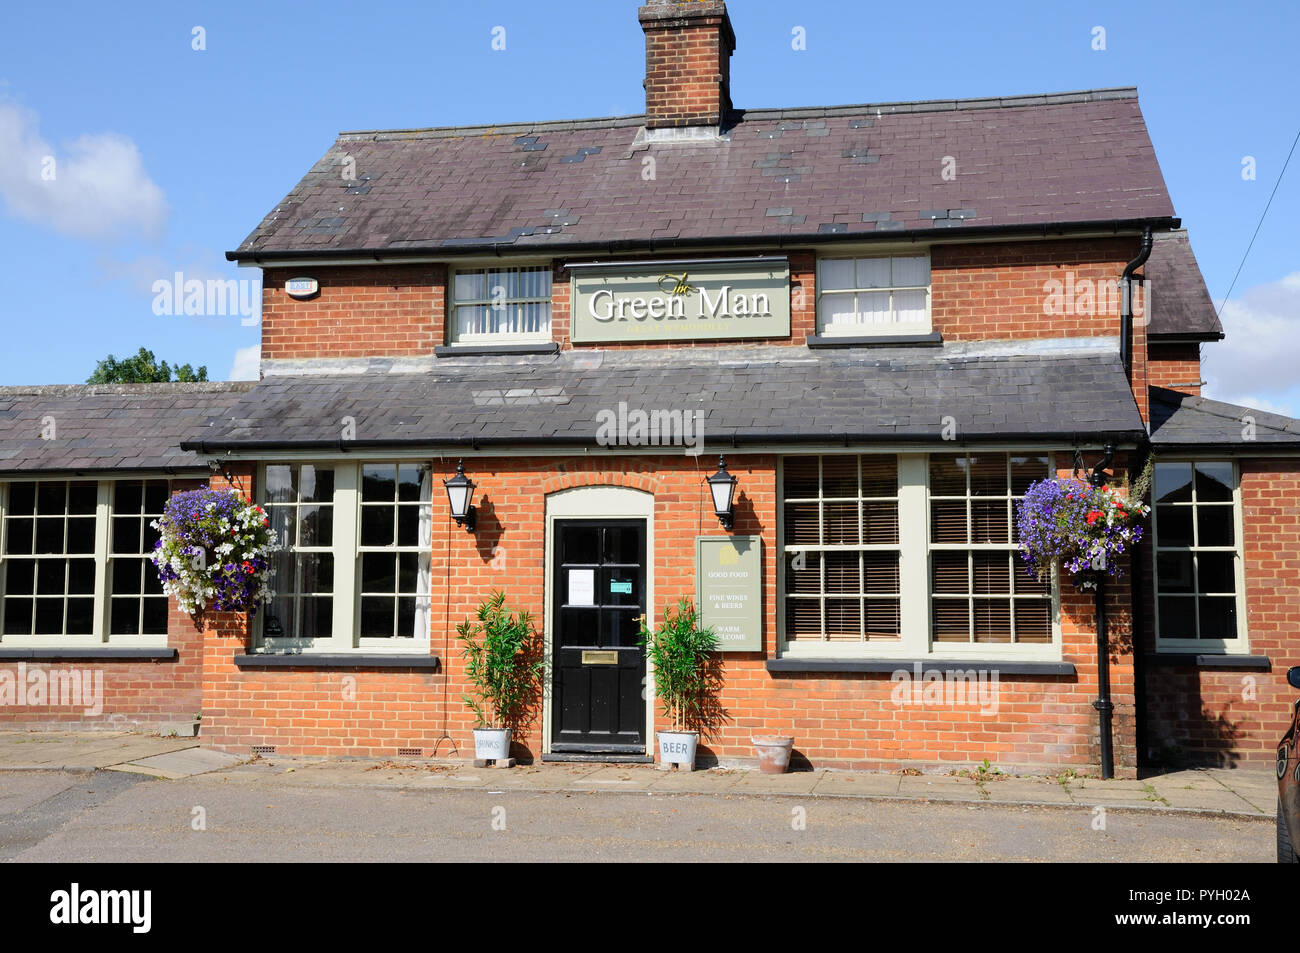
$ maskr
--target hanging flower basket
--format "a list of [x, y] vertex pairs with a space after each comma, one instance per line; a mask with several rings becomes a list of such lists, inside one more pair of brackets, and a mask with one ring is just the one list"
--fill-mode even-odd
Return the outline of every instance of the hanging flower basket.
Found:
[[182, 610], [194, 615], [207, 609], [255, 613], [258, 606], [269, 600], [270, 555], [280, 549], [264, 510], [248, 502], [236, 491], [204, 489], [178, 493], [167, 502], [162, 517], [150, 524], [161, 533], [152, 557], [165, 593], [176, 597]]
[[1078, 588], [1092, 589], [1102, 577], [1118, 578], [1122, 574], [1119, 557], [1142, 538], [1140, 521], [1151, 511], [1148, 506], [1111, 487], [1097, 487], [1075, 479], [1050, 478], [1031, 484], [1017, 508], [1017, 528], [1021, 553], [1031, 575], [1048, 579], [1055, 566], [1063, 567]]

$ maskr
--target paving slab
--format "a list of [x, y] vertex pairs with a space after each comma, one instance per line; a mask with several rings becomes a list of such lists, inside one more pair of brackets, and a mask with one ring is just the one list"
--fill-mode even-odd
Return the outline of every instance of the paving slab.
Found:
[[231, 768], [245, 760], [244, 756], [197, 747], [173, 751], [109, 767], [109, 770], [132, 772], [170, 780], [174, 780]]
[[730, 788], [731, 793], [760, 794], [790, 794], [806, 796], [810, 795], [825, 772], [795, 772], [778, 775], [774, 774], [766, 774], [756, 770], [743, 772], [739, 781]]
[[902, 776], [894, 774], [876, 774], [827, 771], [821, 778], [811, 793], [818, 796], [898, 796]]
[[987, 796], [987, 800], [1002, 803], [1059, 803], [1064, 804], [1075, 803], [1069, 792], [1059, 784], [1051, 781], [1019, 778], [1005, 778], [1007, 779], [985, 782], [982, 787]]
[[1174, 790], [1160, 792], [1171, 807], [1179, 808], [1236, 813], [1266, 813], [1232, 791], [1224, 790], [1218, 792]]
[[1083, 789], [1071, 786], [1069, 792], [1073, 800], [1080, 804], [1113, 806], [1126, 806], [1153, 809], [1162, 808], [1166, 805], [1148, 792], [1140, 790], [1124, 789], [1107, 789], [1103, 787], [1095, 787]]
[[1121, 779], [1114, 779], [1106, 780], [1095, 778], [1079, 778], [1066, 781], [1072, 789], [1123, 791], [1143, 793], [1148, 793], [1148, 787], [1152, 779], [1135, 780]]
[[86, 769], [103, 768], [160, 754], [198, 747], [198, 739], [171, 738], [122, 732], [2, 732], [0, 736], [0, 769]]
[[747, 772], [734, 769], [711, 769], [703, 771], [686, 772], [674, 771], [655, 771], [657, 776], [648, 789], [652, 793], [683, 793], [698, 792], [724, 794], [730, 792], [746, 776]]
[[1145, 779], [1145, 783], [1150, 783], [1160, 789], [1167, 788], [1173, 788], [1197, 790], [1211, 790], [1220, 791], [1225, 789], [1225, 782], [1207, 771], [1199, 769], [1191, 769], [1166, 773]]
[[923, 775], [905, 775], [900, 777], [899, 797], [934, 798], [946, 800], [977, 801], [984, 799], [973, 781], [961, 777], [944, 775], [927, 776]]

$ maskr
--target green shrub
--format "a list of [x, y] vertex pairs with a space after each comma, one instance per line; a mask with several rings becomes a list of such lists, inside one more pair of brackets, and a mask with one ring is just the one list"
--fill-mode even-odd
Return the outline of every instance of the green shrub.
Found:
[[544, 648], [527, 612], [512, 613], [506, 609], [504, 591], [496, 591], [477, 608], [476, 621], [465, 621], [457, 626], [458, 639], [463, 645], [462, 657], [466, 659], [465, 677], [471, 692], [461, 697], [476, 717], [476, 728], [514, 728], [537, 697], [541, 676], [545, 668]]
[[665, 717], [672, 722], [673, 730], [690, 730], [690, 726], [700, 724], [709, 687], [707, 665], [710, 653], [716, 649], [717, 640], [712, 628], [699, 628], [697, 611], [689, 599], [682, 598], [675, 608], [666, 608], [663, 620], [653, 633], [642, 623], [640, 643], [646, 647], [648, 658], [654, 669], [655, 689], [663, 707]]

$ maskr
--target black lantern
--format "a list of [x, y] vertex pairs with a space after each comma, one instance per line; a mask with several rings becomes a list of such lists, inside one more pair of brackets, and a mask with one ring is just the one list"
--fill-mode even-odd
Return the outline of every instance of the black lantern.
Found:
[[473, 532], [475, 528], [476, 516], [472, 501], [476, 484], [465, 476], [463, 461], [458, 461], [457, 470], [454, 477], [443, 482], [447, 492], [452, 516], [459, 525], [463, 525], [468, 532]]
[[715, 513], [724, 529], [729, 530], [733, 529], [733, 500], [735, 488], [737, 482], [736, 478], [727, 471], [725, 457], [720, 455], [718, 471], [707, 479], [712, 497]]

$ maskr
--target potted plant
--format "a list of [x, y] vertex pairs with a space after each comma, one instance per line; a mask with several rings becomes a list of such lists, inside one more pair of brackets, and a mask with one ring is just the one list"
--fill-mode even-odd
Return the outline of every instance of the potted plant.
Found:
[[269, 583], [271, 571], [270, 555], [280, 549], [265, 512], [236, 491], [204, 488], [175, 494], [166, 503], [162, 516], [150, 524], [161, 533], [151, 557], [166, 595], [175, 596], [182, 610], [193, 615], [208, 610], [256, 613], [257, 607], [272, 598]]
[[462, 656], [466, 659], [465, 677], [471, 691], [461, 697], [475, 717], [474, 737], [476, 759], [502, 762], [508, 760], [513, 729], [519, 725], [536, 695], [545, 663], [529, 612], [512, 613], [505, 606], [504, 591], [495, 591], [477, 608], [475, 620], [462, 622], [457, 627], [458, 640], [463, 644]]
[[700, 732], [691, 726], [701, 726], [704, 720], [704, 702], [710, 685], [706, 665], [710, 653], [716, 649], [717, 639], [712, 627], [699, 627], [697, 612], [690, 600], [682, 598], [675, 608], [667, 607], [662, 621], [653, 633], [642, 623], [641, 640], [654, 671], [656, 693], [662, 704], [665, 717], [672, 727], [657, 733], [661, 763], [678, 765], [686, 770], [693, 769]]
[[1064, 568], [1079, 589], [1093, 589], [1101, 576], [1121, 576], [1119, 556], [1140, 540], [1142, 535], [1140, 521], [1151, 509], [1141, 502], [1141, 492], [1129, 497], [1114, 487], [1093, 485], [1074, 479], [1049, 478], [1030, 485], [1017, 509], [1017, 533], [1023, 558], [1027, 564], [1029, 575], [1048, 579], [1056, 566]]

